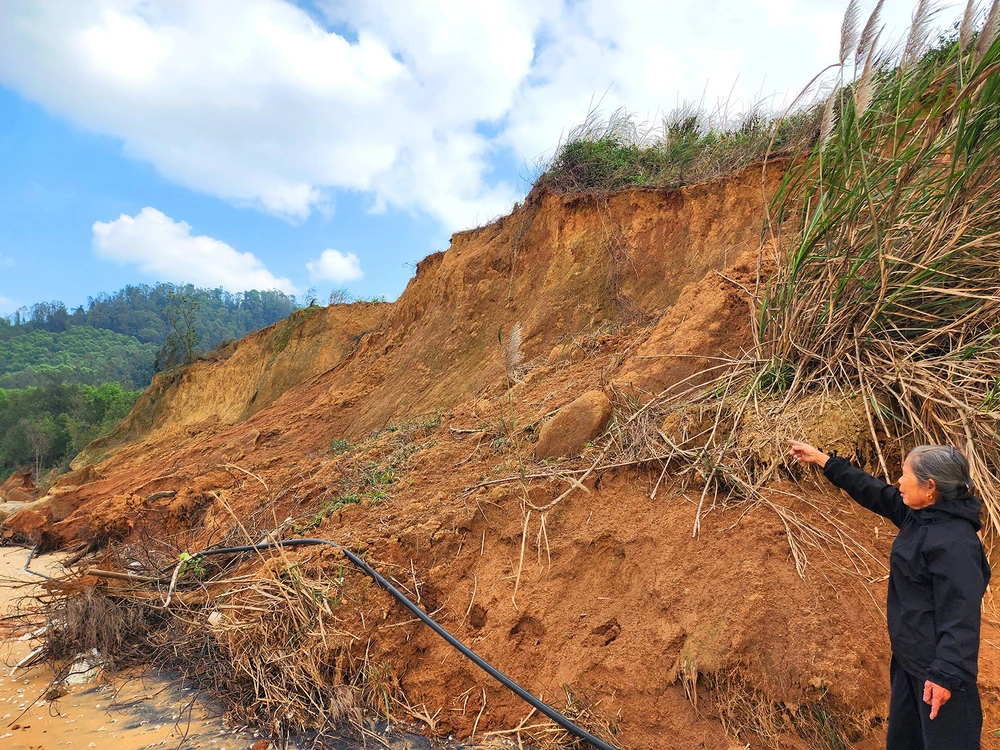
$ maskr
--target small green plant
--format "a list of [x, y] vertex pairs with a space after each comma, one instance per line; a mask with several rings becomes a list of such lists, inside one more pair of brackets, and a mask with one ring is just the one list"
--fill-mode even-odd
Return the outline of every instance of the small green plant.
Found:
[[193, 556], [186, 552], [181, 552], [179, 555], [180, 568], [179, 577], [187, 576], [189, 575], [200, 580], [204, 578], [206, 574], [206, 570], [203, 564], [202, 558]]
[[351, 450], [353, 446], [349, 440], [343, 439], [333, 439], [329, 445], [329, 452], [334, 455], [341, 455]]
[[786, 392], [793, 382], [795, 371], [791, 364], [783, 361], [773, 360], [768, 368], [762, 371], [757, 381], [757, 388], [760, 393], [777, 395]]
[[982, 410], [989, 412], [996, 408], [999, 403], [1000, 405], [1000, 377], [996, 377], [987, 392], [984, 398]]

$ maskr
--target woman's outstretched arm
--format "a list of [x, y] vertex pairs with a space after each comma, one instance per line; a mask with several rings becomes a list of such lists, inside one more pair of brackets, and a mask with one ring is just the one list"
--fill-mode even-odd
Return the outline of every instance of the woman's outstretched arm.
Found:
[[822, 468], [826, 477], [836, 486], [848, 492], [854, 500], [864, 507], [889, 519], [898, 527], [902, 525], [910, 511], [903, 503], [902, 498], [897, 488], [882, 481], [853, 466], [843, 458], [830, 456], [805, 442], [789, 440], [790, 454], [796, 461], [818, 465]]

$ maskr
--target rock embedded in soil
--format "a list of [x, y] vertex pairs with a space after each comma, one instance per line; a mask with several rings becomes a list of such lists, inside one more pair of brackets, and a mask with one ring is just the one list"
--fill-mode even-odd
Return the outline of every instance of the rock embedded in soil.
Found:
[[581, 452], [587, 443], [600, 435], [604, 430], [612, 414], [612, 404], [602, 391], [593, 390], [585, 393], [569, 404], [560, 409], [554, 417], [542, 427], [535, 451], [536, 458], [554, 458], [577, 455]]

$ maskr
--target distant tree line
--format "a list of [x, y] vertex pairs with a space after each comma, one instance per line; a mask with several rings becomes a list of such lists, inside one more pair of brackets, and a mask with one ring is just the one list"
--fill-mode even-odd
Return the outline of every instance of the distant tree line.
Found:
[[166, 340], [170, 327], [165, 315], [173, 297], [180, 296], [198, 303], [199, 309], [196, 330], [204, 346], [213, 348], [226, 339], [236, 339], [286, 317], [298, 307], [295, 297], [276, 290], [232, 293], [220, 289], [203, 289], [188, 285], [158, 284], [154, 286], [144, 285], [130, 285], [113, 294], [102, 294], [71, 311], [61, 301], [41, 302], [22, 308], [7, 318], [0, 318], [0, 341], [5, 341], [29, 331], [38, 330], [60, 333], [73, 326], [86, 326], [105, 329], [136, 338], [141, 342], [162, 345]]
[[200, 354], [285, 318], [298, 307], [295, 297], [276, 290], [230, 293], [220, 289], [203, 289], [188, 285], [157, 284], [128, 286], [118, 292], [87, 299], [89, 304], [70, 310], [61, 301], [41, 302], [19, 310], [9, 317], [0, 317], [0, 388], [39, 386], [55, 380], [92, 384], [115, 381], [127, 390], [145, 388], [155, 372], [193, 359]]
[[105, 383], [98, 386], [51, 381], [44, 386], [13, 390], [0, 389], [0, 482], [17, 468], [32, 468], [37, 480], [48, 469], [66, 470], [73, 457], [92, 440], [110, 433], [122, 418], [130, 411], [141, 391], [127, 391], [116, 383]]

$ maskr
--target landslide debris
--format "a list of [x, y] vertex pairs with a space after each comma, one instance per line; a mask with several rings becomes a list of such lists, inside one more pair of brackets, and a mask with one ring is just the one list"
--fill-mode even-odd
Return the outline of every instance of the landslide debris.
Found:
[[[317, 535], [352, 547], [458, 637], [515, 680], [622, 748], [759, 746], [877, 748], [883, 731], [889, 653], [881, 607], [891, 532], [814, 482], [805, 492], [779, 480], [748, 504], [669, 456], [667, 416], [654, 397], [665, 388], [704, 383], [720, 361], [732, 361], [753, 345], [745, 294], [755, 278], [764, 211], [759, 166], [719, 182], [675, 190], [631, 190], [598, 198], [536, 190], [508, 217], [454, 237], [450, 249], [425, 259], [399, 301], [311, 308], [233, 345], [222, 357], [159, 376], [118, 430], [80, 455], [68, 480], [54, 487], [35, 539], [49, 548], [86, 544], [96, 552], [87, 564], [156, 578], [154, 583], [82, 578], [54, 615], [60, 644], [110, 650], [117, 666], [150, 661], [184, 670], [229, 703], [234, 716], [281, 734], [375, 716], [423, 722], [427, 732], [483, 742], [513, 737], [551, 747], [566, 740], [327, 551], [297, 551], [192, 563], [183, 555], [211, 546], [246, 544], [271, 536]], [[544, 451], [545, 440], [582, 399], [592, 417], [572, 442]], [[832, 417], [807, 405], [789, 410], [789, 421], [807, 439]], [[497, 338], [521, 325], [523, 362], [511, 378]], [[995, 695], [998, 671], [986, 661], [982, 686]], [[694, 420], [680, 436], [696, 443], [706, 426]], [[772, 188], [783, 175], [780, 163], [763, 175]]]

